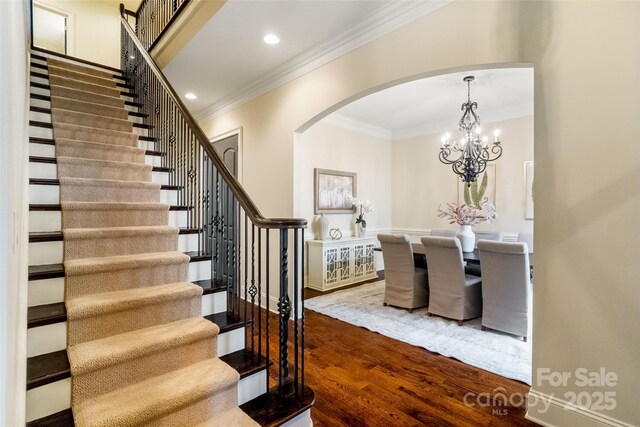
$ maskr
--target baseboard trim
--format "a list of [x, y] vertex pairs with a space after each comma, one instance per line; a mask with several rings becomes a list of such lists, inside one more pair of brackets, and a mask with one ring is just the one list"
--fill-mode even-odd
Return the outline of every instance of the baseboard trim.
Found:
[[[528, 392], [527, 403], [528, 410], [525, 418], [542, 426], [547, 427], [560, 427], [570, 425], [585, 427], [600, 427], [604, 426], [625, 427], [632, 427], [634, 426], [599, 412], [594, 411], [590, 409], [577, 406], [573, 404], [553, 396], [538, 392], [532, 389]], [[544, 413], [539, 411], [544, 409]]]

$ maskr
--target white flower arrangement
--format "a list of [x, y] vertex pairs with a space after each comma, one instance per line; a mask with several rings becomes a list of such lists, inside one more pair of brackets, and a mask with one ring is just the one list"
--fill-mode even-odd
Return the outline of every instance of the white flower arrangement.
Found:
[[364, 201], [357, 198], [350, 197], [346, 200], [352, 204], [352, 206], [356, 207], [356, 212], [358, 215], [356, 219], [356, 224], [362, 224], [362, 227], [366, 227], [366, 222], [364, 219], [364, 214], [374, 212], [375, 208], [372, 202], [371, 203], [368, 199]]

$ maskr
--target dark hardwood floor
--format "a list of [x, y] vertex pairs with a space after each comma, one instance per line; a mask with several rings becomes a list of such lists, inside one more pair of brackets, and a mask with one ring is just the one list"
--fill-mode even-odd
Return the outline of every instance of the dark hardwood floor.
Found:
[[[460, 362], [335, 319], [307, 310], [305, 314], [306, 347], [305, 354], [306, 382], [316, 393], [316, 400], [311, 412], [315, 427], [336, 426], [527, 426], [536, 425], [524, 419], [525, 405], [521, 398], [525, 396], [530, 386], [473, 367]], [[479, 406], [477, 396], [482, 393], [499, 397], [490, 399], [491, 406]], [[500, 406], [502, 393], [520, 404], [515, 406]], [[316, 296], [316, 291], [306, 290], [305, 298]]]

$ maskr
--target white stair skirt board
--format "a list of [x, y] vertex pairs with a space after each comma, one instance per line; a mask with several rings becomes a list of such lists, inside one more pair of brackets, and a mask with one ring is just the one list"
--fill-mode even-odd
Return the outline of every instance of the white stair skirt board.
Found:
[[[29, 178], [52, 179], [57, 179], [57, 165], [55, 164], [35, 162], [29, 162]], [[152, 171], [152, 178], [151, 182], [156, 183], [163, 185], [169, 185], [169, 172], [160, 172]]]
[[70, 408], [71, 396], [71, 378], [65, 378], [65, 379], [44, 385], [27, 391], [26, 396], [26, 421], [29, 422], [64, 410]]
[[[31, 211], [29, 214], [29, 232], [57, 232], [61, 231], [61, 211]], [[187, 226], [187, 211], [178, 211], [170, 210], [168, 213], [168, 224], [169, 226], [181, 228]]]
[[[60, 322], [54, 324], [30, 328], [27, 331], [27, 357], [32, 357], [67, 349], [67, 322]], [[237, 351], [244, 349], [244, 327], [221, 333], [217, 337], [217, 345], [218, 357]]]
[[[55, 241], [53, 242], [35, 242], [29, 243], [29, 249], [28, 258], [29, 266], [53, 264], [63, 263], [63, 241]], [[183, 252], [198, 251], [198, 234], [182, 234], [178, 236], [178, 252]]]
[[[47, 384], [27, 391], [26, 402], [26, 412], [27, 422], [42, 418], [60, 411], [70, 408], [71, 404], [71, 379], [67, 378], [62, 380]], [[244, 378], [238, 382], [238, 404], [240, 405], [263, 394], [266, 388], [266, 370], [262, 370]]]
[[[59, 191], [59, 186], [55, 185], [29, 185], [29, 204], [60, 204]], [[172, 205], [178, 205], [178, 190], [160, 190], [160, 203]]]
[[527, 395], [527, 411], [525, 418], [545, 427], [566, 426], [595, 427], [611, 426], [620, 427], [634, 427], [633, 425], [619, 420], [600, 412], [578, 406], [553, 396], [538, 392], [532, 388]]

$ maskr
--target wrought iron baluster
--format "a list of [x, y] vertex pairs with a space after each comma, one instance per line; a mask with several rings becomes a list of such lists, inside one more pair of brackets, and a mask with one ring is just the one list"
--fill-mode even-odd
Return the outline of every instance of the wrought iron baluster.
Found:
[[255, 226], [256, 225], [252, 224], [251, 239], [251, 284], [249, 290], [249, 294], [251, 298], [251, 352], [254, 353], [255, 327], [255, 298], [257, 291], [255, 283]]
[[280, 288], [278, 304], [279, 322], [279, 365], [278, 386], [280, 399], [284, 398], [284, 386], [289, 374], [288, 347], [288, 323], [291, 312], [291, 304], [288, 293], [288, 230], [284, 228], [280, 230]]
[[269, 307], [270, 285], [270, 232], [271, 230], [267, 228], [266, 231], [266, 248], [265, 271], [265, 275], [266, 279], [265, 288], [267, 299], [267, 304], [265, 324], [266, 335], [265, 340], [265, 357], [267, 365], [267, 370], [266, 375], [267, 379], [266, 384], [266, 391], [265, 391], [267, 398], [269, 395], [269, 391], [270, 391], [268, 378], [271, 376], [269, 375], [270, 369], [270, 351], [269, 340], [270, 336], [269, 329]]
[[293, 229], [294, 237], [294, 277], [293, 279], [294, 287], [293, 291], [294, 295], [294, 351], [294, 392], [297, 399], [298, 395], [298, 322], [298, 300], [299, 296], [298, 287], [299, 282], [298, 259], [299, 252], [298, 247], [299, 243], [298, 238], [298, 229]]

